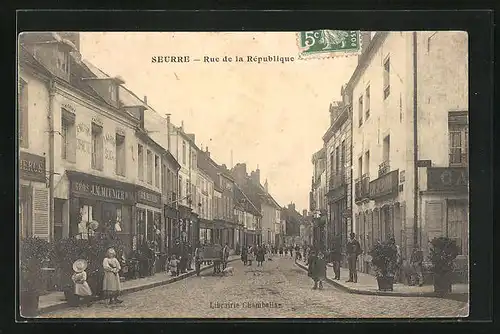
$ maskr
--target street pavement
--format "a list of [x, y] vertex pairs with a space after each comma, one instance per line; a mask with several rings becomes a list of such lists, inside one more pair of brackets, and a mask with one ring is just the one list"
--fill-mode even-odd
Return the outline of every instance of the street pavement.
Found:
[[103, 300], [89, 307], [76, 307], [39, 315], [40, 318], [258, 318], [383, 318], [454, 317], [467, 316], [468, 307], [466, 303], [445, 299], [425, 297], [401, 297], [360, 295], [347, 293], [325, 283], [323, 290], [312, 290], [313, 283], [304, 270], [297, 267], [292, 258], [275, 256], [273, 261], [266, 261], [263, 267], [257, 267], [254, 261], [252, 267], [245, 267], [239, 260], [230, 264], [234, 269], [234, 274], [223, 277], [212, 276], [212, 271], [203, 272], [201, 277], [194, 276], [171, 284], [127, 294], [121, 297], [125, 301], [119, 305], [107, 305]]

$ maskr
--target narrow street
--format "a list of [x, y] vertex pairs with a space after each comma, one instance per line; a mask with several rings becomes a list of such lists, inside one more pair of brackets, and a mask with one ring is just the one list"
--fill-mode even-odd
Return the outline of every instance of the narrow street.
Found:
[[[395, 317], [407, 318], [424, 317], [454, 317], [464, 315], [466, 311], [464, 303], [446, 299], [413, 297], [390, 297], [361, 295], [345, 293], [325, 283], [325, 290], [312, 290], [312, 281], [302, 269], [298, 268], [291, 257], [275, 257], [274, 261], [265, 261], [263, 269], [254, 263], [252, 267], [244, 267], [240, 260], [231, 263], [234, 269], [234, 276], [218, 277], [211, 276], [211, 270], [203, 272], [201, 278], [196, 276], [167, 285], [122, 296], [124, 302], [117, 306], [108, 306], [104, 301], [98, 302], [90, 307], [76, 307], [41, 315], [42, 318], [175, 318], [183, 317], [202, 318], [300, 318], [308, 317], [327, 318], [350, 318]], [[259, 308], [257, 303], [268, 303]], [[217, 308], [217, 303], [221, 304], [224, 308]]]

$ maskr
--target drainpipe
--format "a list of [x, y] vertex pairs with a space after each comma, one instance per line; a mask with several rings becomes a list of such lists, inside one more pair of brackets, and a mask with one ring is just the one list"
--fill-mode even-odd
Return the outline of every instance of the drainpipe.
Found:
[[53, 241], [54, 233], [54, 172], [55, 159], [54, 140], [54, 117], [55, 91], [55, 83], [53, 79], [50, 79], [49, 84], [49, 108], [48, 112], [49, 130], [49, 242]]
[[418, 215], [419, 188], [418, 151], [418, 101], [417, 90], [418, 86], [417, 67], [417, 33], [413, 31], [413, 101], [413, 136], [414, 168], [414, 213], [413, 240], [414, 248], [419, 248], [418, 227], [418, 220], [419, 214]]

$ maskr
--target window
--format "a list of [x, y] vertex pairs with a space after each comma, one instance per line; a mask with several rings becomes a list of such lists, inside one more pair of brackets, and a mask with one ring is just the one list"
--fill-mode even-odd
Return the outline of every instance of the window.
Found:
[[390, 58], [388, 57], [384, 62], [384, 73], [383, 77], [384, 89], [384, 99], [385, 99], [389, 96], [390, 92]]
[[468, 234], [468, 228], [467, 230], [468, 221], [467, 217], [468, 217], [467, 209], [468, 205], [467, 201], [453, 200], [448, 200], [448, 204], [447, 209], [448, 212], [447, 217], [447, 236], [455, 241], [459, 249], [459, 255], [468, 255], [468, 248], [467, 250], [468, 242], [467, 238]]
[[359, 125], [360, 126], [362, 126], [363, 122], [363, 111], [364, 113], [363, 106], [363, 96], [360, 96], [358, 103], [359, 103], [358, 109]]
[[60, 130], [61, 137], [61, 158], [70, 162], [76, 162], [76, 149], [75, 151], [76, 143], [76, 136], [75, 117], [76, 116], [64, 109], [61, 109], [61, 132]]
[[366, 103], [365, 106], [365, 120], [367, 120], [369, 118], [370, 114], [370, 86], [367, 86], [365, 94]]
[[57, 61], [56, 59], [57, 64], [57, 68], [61, 71], [66, 74], [69, 73], [69, 53], [61, 47], [62, 48], [58, 50], [57, 57]]
[[364, 170], [365, 174], [369, 175], [370, 161], [370, 151], [368, 151], [365, 153], [364, 166]]
[[112, 82], [109, 86], [109, 96], [111, 101], [116, 102], [117, 100], [117, 86], [113, 83]]
[[335, 149], [335, 154], [336, 158], [335, 169], [336, 174], [340, 173], [339, 172], [340, 166], [340, 160], [339, 147], [338, 145]]
[[182, 176], [179, 175], [179, 184], [178, 186], [179, 198], [182, 198], [183, 195], [182, 190]]
[[138, 145], [138, 177], [140, 181], [143, 181], [144, 179], [144, 157], [143, 146], [139, 144]]
[[91, 166], [94, 169], [99, 170], [103, 170], [103, 156], [104, 152], [103, 147], [103, 131], [102, 127], [92, 122], [92, 141], [91, 146], [92, 151]]
[[20, 82], [18, 94], [18, 109], [19, 135], [20, 147], [28, 147], [28, 87], [26, 82], [21, 79], [20, 78]]
[[163, 194], [166, 194], [167, 192], [167, 183], [166, 185], [167, 179], [167, 169], [165, 164], [162, 164], [161, 177], [161, 183], [162, 187], [161, 189]]
[[345, 139], [341, 144], [341, 164], [340, 168], [341, 172], [341, 175], [344, 176], [345, 168], [346, 152]]
[[388, 135], [384, 138], [383, 145], [383, 160], [384, 162], [388, 162], [390, 159], [390, 135]]
[[186, 143], [184, 140], [182, 143], [182, 161], [183, 165], [186, 165]]
[[467, 116], [466, 112], [449, 112], [449, 122], [448, 126], [449, 130], [449, 154], [450, 158], [449, 160], [451, 166], [466, 166], [468, 162], [468, 135]]
[[153, 155], [151, 151], [149, 150], [147, 150], [147, 183], [151, 185], [153, 184]]
[[121, 176], [125, 176], [126, 166], [126, 155], [125, 142], [125, 138], [123, 135], [117, 134], [115, 136], [115, 145], [116, 151], [115, 162], [116, 174]]
[[155, 169], [155, 186], [158, 188], [160, 188], [160, 160], [158, 155], [155, 155], [155, 163], [154, 161]]

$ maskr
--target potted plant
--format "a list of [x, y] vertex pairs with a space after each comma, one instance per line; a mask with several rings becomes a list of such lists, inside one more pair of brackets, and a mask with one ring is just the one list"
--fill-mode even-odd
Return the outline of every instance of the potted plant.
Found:
[[43, 289], [42, 270], [42, 264], [46, 259], [49, 253], [49, 243], [45, 240], [34, 237], [29, 237], [21, 240], [20, 247], [20, 297], [21, 315], [25, 317], [33, 317], [37, 314], [39, 298], [40, 294]]
[[370, 251], [369, 254], [372, 257], [371, 262], [372, 267], [375, 272], [380, 292], [381, 291], [393, 291], [393, 286], [396, 269], [397, 253], [397, 249], [395, 243], [390, 240], [381, 242], [377, 242]]
[[434, 291], [439, 294], [443, 294], [450, 293], [452, 289], [452, 276], [454, 265], [454, 260], [458, 255], [459, 249], [454, 240], [447, 237], [437, 237], [430, 242], [431, 244], [429, 259], [431, 263], [431, 270], [433, 274], [434, 282]]

